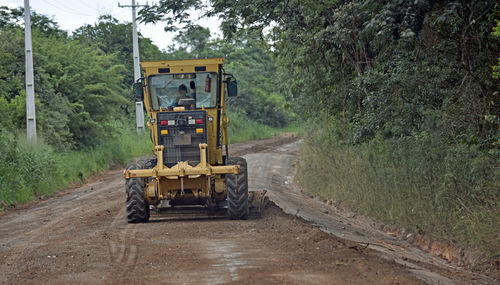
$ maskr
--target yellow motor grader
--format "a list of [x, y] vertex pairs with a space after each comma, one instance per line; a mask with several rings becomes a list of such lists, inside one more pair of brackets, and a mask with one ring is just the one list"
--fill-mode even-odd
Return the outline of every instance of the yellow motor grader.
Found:
[[239, 157], [230, 157], [228, 151], [228, 137], [227, 130], [229, 119], [226, 114], [226, 97], [237, 96], [237, 82], [233, 76], [224, 72], [222, 58], [142, 62], [141, 66], [144, 72], [144, 77], [134, 84], [134, 95], [137, 102], [143, 101], [147, 114], [147, 122], [151, 135], [155, 155], [154, 159], [141, 160], [128, 166], [124, 173], [126, 181], [126, 215], [128, 223], [138, 223], [147, 222], [150, 217], [150, 209], [169, 211], [198, 208], [207, 209], [223, 209], [231, 219], [246, 219], [249, 214], [249, 200], [247, 166], [246, 159]]

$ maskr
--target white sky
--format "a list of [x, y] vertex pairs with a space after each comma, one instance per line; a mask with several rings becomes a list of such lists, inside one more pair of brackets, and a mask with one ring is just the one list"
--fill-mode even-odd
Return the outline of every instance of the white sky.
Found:
[[[72, 32], [77, 28], [85, 24], [94, 24], [100, 15], [109, 14], [122, 22], [131, 22], [132, 18], [131, 8], [118, 8], [118, 0], [88, 0], [84, 1], [68, 0], [30, 0], [31, 9], [37, 13], [46, 15], [52, 18], [58, 23], [60, 28]], [[140, 33], [144, 36], [150, 38], [161, 50], [165, 49], [171, 44], [171, 40], [176, 35], [173, 33], [167, 33], [163, 30], [165, 23], [157, 23], [156, 25], [152, 24], [145, 25], [141, 23], [138, 27]], [[198, 20], [198, 24], [204, 27], [208, 27], [212, 33], [212, 36], [221, 34], [219, 27], [220, 21], [216, 18]], [[7, 6], [12, 8], [24, 6], [24, 0], [0, 0], [0, 6]], [[131, 5], [131, 0], [121, 0], [119, 4], [126, 5]], [[146, 0], [139, 0], [135, 4], [145, 4]], [[195, 20], [196, 16], [191, 16]]]

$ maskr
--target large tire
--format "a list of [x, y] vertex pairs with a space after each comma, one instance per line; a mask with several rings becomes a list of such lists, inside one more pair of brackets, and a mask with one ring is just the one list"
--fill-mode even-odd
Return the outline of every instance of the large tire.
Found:
[[240, 172], [238, 175], [232, 174], [226, 174], [227, 194], [228, 216], [232, 219], [247, 219], [249, 214], [248, 201], [248, 182], [247, 163], [245, 159], [240, 157], [236, 157], [228, 159], [228, 165], [240, 165]]
[[[150, 212], [149, 205], [144, 197], [144, 190], [145, 184], [143, 178], [132, 178], [127, 180], [126, 185], [126, 192], [127, 196], [126, 201], [126, 217], [128, 223], [144, 223], [148, 221], [150, 217]], [[141, 161], [131, 165], [126, 169], [144, 169], [146, 164], [145, 162]]]

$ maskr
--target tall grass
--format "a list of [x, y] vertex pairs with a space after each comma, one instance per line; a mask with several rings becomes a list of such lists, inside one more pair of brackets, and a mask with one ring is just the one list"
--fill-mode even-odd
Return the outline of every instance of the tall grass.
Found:
[[269, 126], [259, 123], [250, 119], [244, 114], [240, 112], [233, 112], [235, 111], [227, 113], [230, 119], [230, 124], [228, 128], [228, 133], [229, 143], [233, 143], [246, 141], [251, 140], [271, 138], [280, 134], [290, 132], [296, 135], [301, 135], [303, 131], [301, 123], [293, 122], [285, 127], [281, 128], [273, 128]]
[[20, 136], [4, 133], [0, 137], [0, 210], [19, 202], [27, 202], [35, 198], [49, 194], [66, 187], [71, 183], [85, 181], [89, 175], [109, 169], [112, 164], [124, 164], [133, 158], [151, 152], [151, 142], [148, 134], [139, 135], [131, 131], [123, 131], [115, 134], [113, 138], [94, 148], [78, 151], [58, 151], [40, 140], [35, 146], [28, 143]]
[[315, 133], [302, 146], [302, 155], [298, 167], [297, 181], [305, 188], [325, 198], [331, 198], [347, 205], [353, 209], [387, 223], [404, 227], [414, 232], [423, 233], [438, 240], [446, 240], [465, 247], [477, 247], [494, 256], [500, 256], [500, 169], [498, 162], [498, 154], [482, 152], [479, 148], [461, 144], [451, 147], [447, 147], [437, 139], [429, 138], [418, 141], [414, 138], [386, 139], [379, 137], [369, 142], [355, 146], [339, 145], [328, 139], [322, 133]]
[[269, 138], [276, 134], [276, 130], [266, 125], [261, 124], [246, 117], [243, 113], [237, 112], [229, 112], [228, 115], [230, 119], [230, 123], [228, 129], [228, 133], [229, 143], [233, 143], [251, 140]]

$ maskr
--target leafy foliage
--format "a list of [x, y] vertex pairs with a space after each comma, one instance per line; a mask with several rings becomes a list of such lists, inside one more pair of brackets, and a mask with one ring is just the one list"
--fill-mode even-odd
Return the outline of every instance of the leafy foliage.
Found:
[[[72, 38], [79, 41], [82, 45], [96, 49], [108, 55], [116, 55], [116, 64], [121, 64], [129, 71], [133, 70], [133, 58], [132, 32], [132, 27], [131, 23], [121, 23], [116, 19], [109, 15], [102, 15], [94, 25], [85, 25], [79, 28], [72, 34]], [[138, 34], [140, 59], [141, 61], [156, 60], [164, 59], [164, 53], [148, 39]], [[133, 73], [128, 71], [125, 75], [122, 83], [128, 88], [133, 82]]]
[[[84, 46], [66, 36], [65, 32], [58, 30], [57, 25], [44, 16], [37, 15], [39, 20], [33, 21], [33, 41], [34, 57], [38, 128], [46, 141], [52, 145], [64, 149], [94, 146], [109, 138], [112, 131], [108, 123], [120, 116], [120, 105], [129, 103], [122, 94], [127, 94], [121, 81], [126, 71], [122, 65], [117, 64], [116, 56], [112, 54], [107, 55], [95, 49]], [[12, 20], [0, 30], [0, 43], [2, 51], [0, 60], [3, 64], [0, 68], [0, 109], [10, 115], [0, 118], [3, 132], [14, 132], [19, 128], [24, 128], [24, 97], [24, 37], [22, 29]], [[15, 9], [12, 14], [17, 15]]]
[[[59, 29], [57, 23], [43, 15], [33, 13], [32, 17], [36, 96], [37, 104], [37, 126], [44, 140], [51, 145], [64, 149], [78, 149], [96, 146], [112, 137], [116, 133], [110, 123], [125, 116], [130, 121], [134, 115], [131, 109], [133, 105], [130, 87], [133, 82], [132, 40], [130, 23], [120, 23], [109, 15], [101, 16], [95, 25], [86, 25], [76, 30], [70, 38], [66, 32]], [[5, 114], [0, 120], [0, 128], [5, 132], [12, 132], [25, 127], [24, 62], [24, 33], [20, 25], [23, 14], [23, 9], [9, 9], [3, 6], [0, 10], [0, 77], [0, 113]], [[144, 60], [160, 59], [165, 56], [150, 40], [139, 36], [141, 56]]]
[[157, 3], [150, 6], [148, 5], [144, 8], [139, 11], [139, 15], [144, 21], [154, 23], [161, 21], [166, 22], [165, 31], [178, 31], [179, 24], [191, 24], [190, 17], [190, 12], [194, 9], [199, 9], [204, 6], [202, 2], [198, 0], [171, 0], [169, 1], [161, 1]]
[[[493, 15], [492, 16], [494, 19], [496, 23], [496, 25], [493, 29], [493, 36], [500, 38], [500, 10], [495, 10]], [[496, 79], [500, 79], [500, 56], [499, 54], [498, 63], [498, 64], [493, 66], [493, 78]]]
[[242, 114], [255, 122], [273, 127], [284, 127], [291, 120], [295, 119], [290, 107], [287, 103], [284, 92], [279, 83], [278, 73], [274, 57], [268, 45], [256, 33], [248, 32], [243, 33], [236, 39], [210, 39], [209, 29], [194, 25], [189, 27], [174, 38], [174, 44], [169, 47], [168, 58], [173, 59], [224, 57], [226, 61], [224, 67], [226, 72], [234, 75], [238, 81], [239, 97], [229, 98], [228, 103], [230, 109], [236, 109], [235, 114]]

